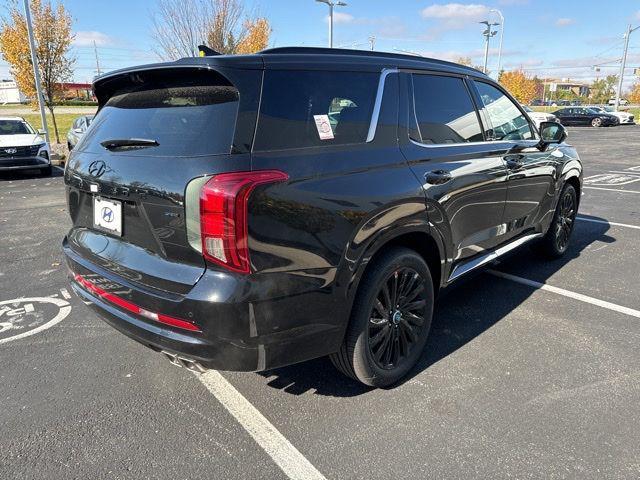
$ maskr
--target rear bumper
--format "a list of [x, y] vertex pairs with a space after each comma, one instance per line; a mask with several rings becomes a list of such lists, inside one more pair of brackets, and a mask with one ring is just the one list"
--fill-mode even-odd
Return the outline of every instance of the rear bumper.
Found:
[[[220, 282], [220, 272], [207, 272], [187, 295], [178, 295], [137, 286], [78, 255], [64, 242], [63, 249], [68, 267], [71, 288], [102, 320], [136, 341], [156, 351], [169, 352], [197, 362], [206, 368], [237, 371], [259, 371], [295, 363], [326, 355], [338, 350], [346, 325], [346, 317], [337, 312], [335, 299], [314, 289], [278, 298], [264, 300], [249, 298], [247, 294], [273, 290], [274, 278], [260, 279], [261, 274]], [[184, 318], [192, 318], [202, 332], [193, 332], [173, 327], [127, 312], [90, 291], [74, 279], [77, 273], [146, 309]]]
[[49, 167], [51, 164], [49, 159], [35, 156], [37, 157], [0, 158], [0, 171], [28, 170], [33, 169], [41, 169]]

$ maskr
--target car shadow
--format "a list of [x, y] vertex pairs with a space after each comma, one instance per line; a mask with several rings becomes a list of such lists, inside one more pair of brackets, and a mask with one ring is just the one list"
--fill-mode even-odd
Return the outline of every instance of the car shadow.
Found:
[[[426, 369], [455, 352], [495, 325], [526, 300], [535, 290], [526, 287], [509, 289], [505, 294], [504, 281], [485, 272], [481, 272], [447, 290], [439, 299], [436, 306], [430, 334], [423, 354], [417, 364], [402, 381], [390, 388], [396, 387], [409, 381]], [[335, 369], [328, 358], [324, 357], [299, 364], [257, 373], [268, 380], [267, 385], [293, 395], [300, 395], [311, 391], [318, 395], [338, 397], [351, 397], [360, 395], [373, 389], [346, 377]], [[501, 270], [516, 266], [521, 270], [530, 270], [534, 279], [542, 282], [580, 256], [587, 247], [595, 242], [614, 243], [616, 239], [608, 235], [609, 225], [606, 219], [581, 214], [582, 219], [596, 220], [593, 222], [577, 222], [569, 249], [563, 258], [552, 260], [542, 259], [527, 247], [522, 248], [502, 260], [497, 269]]]

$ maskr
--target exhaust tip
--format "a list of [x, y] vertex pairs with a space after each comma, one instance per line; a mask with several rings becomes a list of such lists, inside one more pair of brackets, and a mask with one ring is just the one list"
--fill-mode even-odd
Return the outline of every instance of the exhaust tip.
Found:
[[186, 358], [170, 352], [164, 351], [160, 352], [168, 359], [171, 364], [181, 368], [185, 368], [196, 373], [200, 374], [204, 373], [208, 370], [198, 362], [194, 360]]

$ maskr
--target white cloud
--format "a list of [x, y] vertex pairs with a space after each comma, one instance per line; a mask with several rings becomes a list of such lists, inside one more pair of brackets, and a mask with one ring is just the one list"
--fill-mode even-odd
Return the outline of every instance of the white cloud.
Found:
[[[341, 12], [334, 12], [333, 17], [334, 23], [337, 24], [348, 24], [353, 22], [354, 20], [354, 16], [350, 14]], [[324, 20], [328, 23], [329, 21], [329, 16], [327, 15]]]
[[448, 4], [435, 4], [425, 8], [420, 12], [423, 18], [439, 20], [445, 29], [461, 29], [469, 23], [484, 20], [490, 13], [490, 7], [480, 4], [470, 4], [450, 3]]
[[113, 44], [113, 39], [106, 34], [98, 31], [79, 31], [75, 33], [75, 38], [72, 44], [77, 47], [93, 46], [93, 41], [98, 46], [103, 46]]
[[567, 26], [571, 25], [575, 23], [575, 20], [571, 18], [558, 18], [555, 23], [556, 26], [561, 27]]

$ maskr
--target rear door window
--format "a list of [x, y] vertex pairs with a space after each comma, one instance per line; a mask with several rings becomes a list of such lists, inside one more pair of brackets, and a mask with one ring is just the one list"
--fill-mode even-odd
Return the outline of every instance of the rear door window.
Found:
[[477, 112], [469, 92], [463, 80], [457, 77], [422, 74], [413, 74], [413, 116], [415, 124], [410, 133], [412, 139], [425, 144], [452, 144], [483, 141], [483, 135]]
[[488, 117], [491, 123], [491, 128], [487, 128], [486, 135], [489, 140], [524, 140], [533, 138], [532, 130], [528, 120], [521, 110], [500, 90], [493, 86], [483, 82], [475, 82], [479, 94]]
[[288, 71], [268, 70], [265, 72], [261, 105], [254, 147], [254, 151], [263, 151], [359, 143], [365, 142], [370, 124], [380, 73], [358, 72]]
[[100, 143], [106, 140], [142, 139], [155, 140], [159, 145], [151, 147], [127, 150], [127, 155], [154, 156], [192, 156], [230, 153], [233, 139], [239, 102], [239, 91], [220, 75], [209, 73], [207, 77], [196, 75], [190, 78], [139, 85], [115, 92], [94, 118], [91, 126], [80, 142], [78, 149], [94, 152], [107, 152]]

